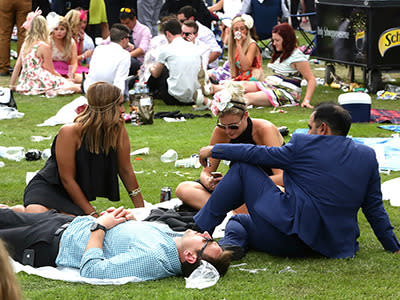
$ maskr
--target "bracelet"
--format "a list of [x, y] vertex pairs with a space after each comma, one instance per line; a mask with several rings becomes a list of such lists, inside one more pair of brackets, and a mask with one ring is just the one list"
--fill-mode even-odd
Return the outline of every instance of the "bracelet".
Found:
[[130, 197], [134, 197], [138, 195], [140, 192], [141, 194], [141, 192], [140, 188], [138, 188], [130, 192], [128, 192], [128, 194]]
[[91, 216], [92, 216], [96, 214], [98, 215], [99, 214], [95, 211], [92, 212], [88, 215]]
[[308, 99], [304, 99], [303, 102], [311, 103], [310, 102], [310, 100]]

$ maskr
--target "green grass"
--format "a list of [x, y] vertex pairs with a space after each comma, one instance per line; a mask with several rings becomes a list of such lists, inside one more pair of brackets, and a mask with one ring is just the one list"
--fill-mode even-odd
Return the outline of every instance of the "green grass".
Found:
[[[121, 286], [95, 286], [54, 281], [23, 273], [17, 275], [23, 290], [24, 299], [159, 299], [296, 299], [300, 298], [317, 299], [399, 299], [400, 295], [398, 266], [400, 261], [400, 256], [385, 252], [375, 236], [361, 212], [359, 218], [361, 234], [359, 239], [360, 251], [354, 259], [295, 259], [279, 258], [252, 251], [240, 262], [245, 262], [248, 269], [265, 268], [267, 270], [253, 274], [233, 268], [213, 287], [203, 290], [186, 290], [184, 278], [174, 278], [142, 283], [132, 283]], [[200, 147], [208, 144], [211, 132], [215, 125], [215, 119], [198, 118], [181, 123], [167, 123], [162, 120], [155, 120], [153, 125], [137, 127], [126, 124], [131, 141], [132, 151], [144, 147], [150, 147], [150, 155], [140, 155], [141, 160], [131, 159], [134, 169], [141, 172], [137, 176], [145, 200], [154, 203], [158, 203], [161, 187], [170, 186], [174, 191], [179, 182], [198, 178], [201, 169], [175, 169], [173, 163], [161, 163], [160, 155], [170, 148], [177, 150], [179, 158], [185, 158], [198, 151]], [[4, 120], [0, 121], [0, 146], [23, 146], [27, 150], [32, 148], [42, 150], [49, 147], [50, 141], [34, 142], [30, 140], [31, 135], [55, 136], [60, 127], [37, 127], [37, 125], [56, 113], [63, 105], [71, 101], [76, 96], [65, 96], [52, 99], [15, 95], [19, 110], [26, 114], [22, 119]], [[37, 171], [44, 165], [44, 161], [29, 162], [24, 160], [17, 162], [0, 159], [5, 162], [5, 167], [0, 168], [0, 203], [13, 204], [22, 203], [26, 172]], [[287, 113], [270, 114], [271, 108], [249, 110], [252, 118], [266, 118], [278, 126], [287, 126], [292, 133], [296, 128], [306, 128], [310, 110], [295, 107], [285, 109]], [[378, 124], [353, 124], [349, 135], [363, 137], [389, 137], [391, 132], [376, 128]], [[313, 98], [312, 104], [328, 100], [336, 100], [341, 91], [330, 87], [318, 86]], [[385, 203], [396, 233], [400, 236], [400, 209]], [[379, 101], [373, 96], [372, 108], [400, 109], [400, 103], [395, 101]], [[169, 107], [156, 99], [155, 112], [178, 110], [182, 112], [192, 112], [190, 107]], [[132, 207], [130, 200], [121, 184], [121, 205]], [[94, 202], [98, 209], [103, 209], [112, 204], [108, 200], [100, 199]], [[382, 175], [382, 181], [400, 176], [400, 172], [392, 172], [391, 175]], [[287, 266], [291, 267], [297, 273], [278, 273]], [[8, 84], [9, 78], [0, 78], [0, 87]], [[323, 77], [323, 71], [314, 70], [317, 77]], [[339, 67], [340, 74], [346, 74], [344, 67]], [[311, 66], [319, 68], [325, 66], [321, 64]], [[399, 78], [391, 74], [399, 85]]]

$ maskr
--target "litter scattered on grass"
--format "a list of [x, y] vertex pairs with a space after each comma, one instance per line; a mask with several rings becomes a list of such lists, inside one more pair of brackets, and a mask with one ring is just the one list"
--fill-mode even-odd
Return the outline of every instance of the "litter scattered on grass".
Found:
[[42, 136], [31, 136], [31, 141], [35, 142], [39, 142], [45, 140], [49, 140], [53, 137], [51, 136], [46, 137]]
[[289, 266], [287, 266], [287, 267], [279, 271], [278, 274], [285, 273], [298, 273]]
[[259, 272], [263, 272], [267, 271], [267, 268], [252, 269], [240, 268], [239, 269], [240, 271], [244, 271], [249, 273], [252, 274], [257, 274]]
[[246, 264], [248, 263], [239, 263], [241, 264], [231, 265], [230, 268], [232, 268], [244, 266], [248, 265]]
[[130, 153], [131, 156], [136, 155], [142, 154], [147, 155], [149, 155], [149, 147], [144, 147], [146, 148], [141, 148], [134, 151]]
[[183, 117], [177, 118], [164, 117], [163, 120], [167, 122], [184, 122], [187, 120]]

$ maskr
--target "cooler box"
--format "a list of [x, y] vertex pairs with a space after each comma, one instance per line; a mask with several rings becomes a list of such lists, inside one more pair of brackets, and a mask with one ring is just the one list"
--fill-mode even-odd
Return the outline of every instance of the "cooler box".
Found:
[[338, 99], [338, 103], [344, 108], [350, 112], [352, 119], [352, 123], [366, 122], [370, 122], [371, 99], [369, 95], [365, 93], [361, 93], [351, 92], [352, 93], [347, 93], [339, 95]]

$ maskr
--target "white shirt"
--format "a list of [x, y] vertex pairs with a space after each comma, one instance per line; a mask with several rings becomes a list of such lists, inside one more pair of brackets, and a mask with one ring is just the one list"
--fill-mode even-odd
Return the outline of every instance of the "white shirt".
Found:
[[199, 47], [201, 56], [202, 58], [202, 66], [205, 71], [207, 70], [208, 63], [211, 50], [209, 46], [203, 42], [196, 38], [194, 44]]
[[[196, 21], [197, 24], [199, 28], [198, 31], [198, 35], [197, 39], [198, 39], [206, 44], [210, 47], [210, 53], [215, 52], [222, 53], [222, 49], [221, 48], [218, 44], [215, 37], [214, 33], [207, 27], [201, 24], [200, 22]], [[209, 65], [210, 68], [217, 67], [218, 67], [218, 59], [217, 59]]]
[[162, 48], [157, 61], [166, 66], [169, 70], [169, 78], [167, 79], [168, 87], [168, 93], [180, 101], [186, 103], [193, 102], [193, 97], [194, 91], [201, 87], [198, 82], [198, 76], [201, 66], [201, 59], [200, 48], [191, 42], [185, 41], [182, 37], [177, 37], [169, 44]]
[[87, 90], [91, 84], [100, 81], [104, 81], [119, 87], [123, 93], [125, 89], [125, 81], [129, 74], [129, 70], [131, 61], [129, 52], [125, 50], [117, 43], [111, 42], [110, 44], [97, 46], [94, 51], [91, 61], [89, 72], [87, 78], [84, 83], [84, 89]]

